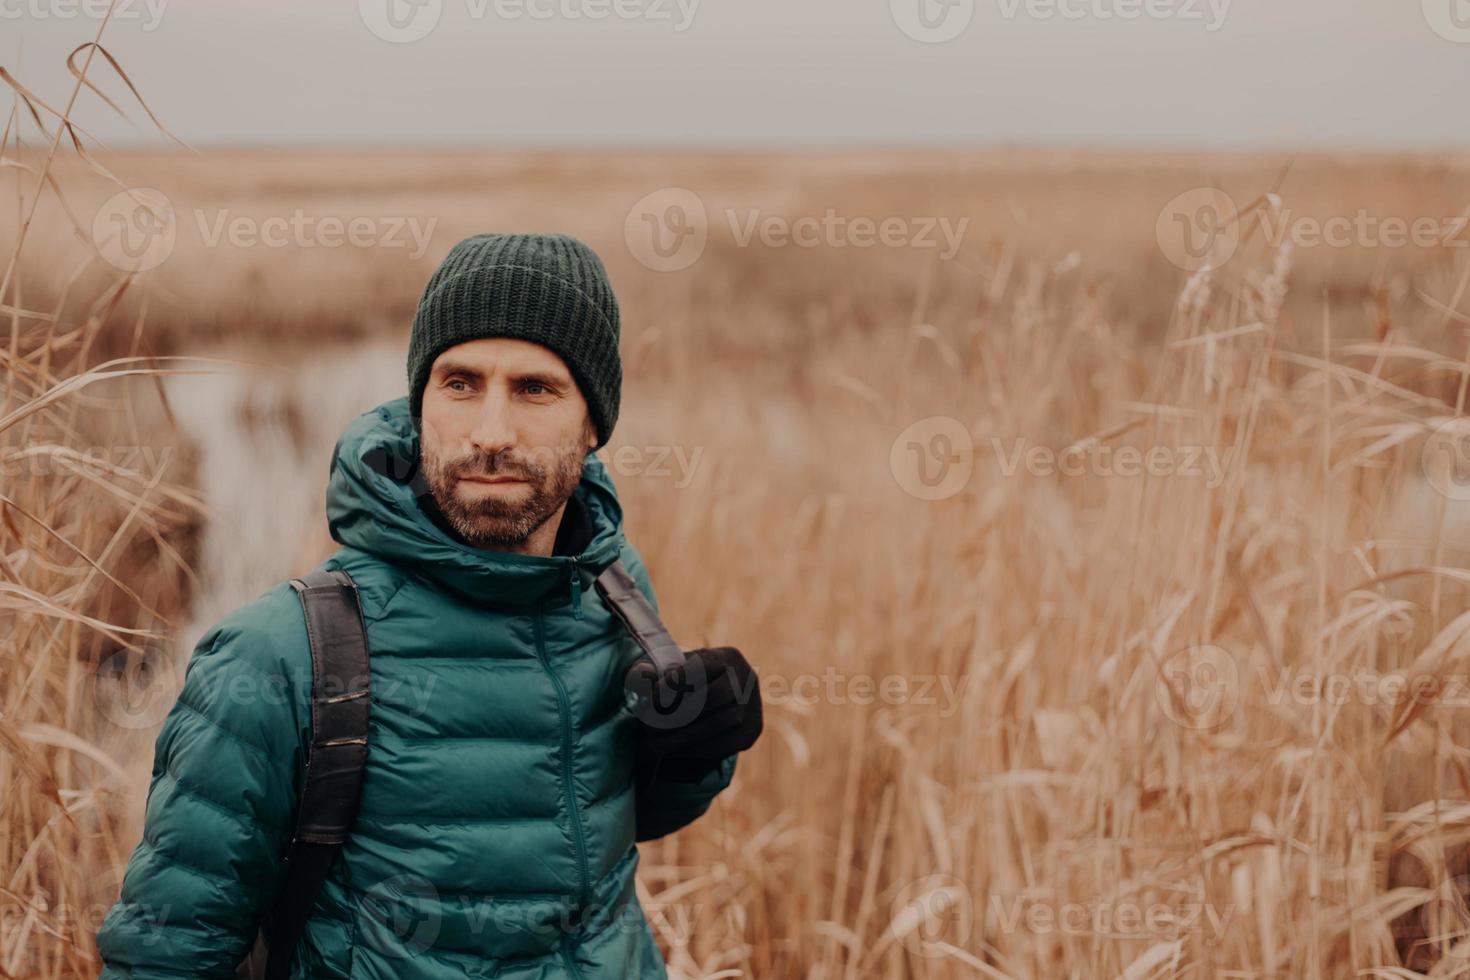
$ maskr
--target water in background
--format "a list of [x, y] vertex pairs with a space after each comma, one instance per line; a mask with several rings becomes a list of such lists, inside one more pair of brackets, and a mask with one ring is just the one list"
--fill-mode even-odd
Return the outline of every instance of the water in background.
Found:
[[[191, 616], [178, 635], [182, 660], [211, 624], [288, 578], [309, 569], [336, 548], [326, 532], [324, 497], [331, 452], [341, 431], [357, 415], [406, 392], [403, 345], [373, 340], [338, 346], [306, 356], [236, 368], [226, 365], [219, 374], [169, 376], [167, 392], [178, 418], [199, 448], [199, 491], [213, 515], [204, 525], [197, 570], [203, 588], [193, 598]], [[229, 352], [215, 352], [208, 356], [239, 357]]]

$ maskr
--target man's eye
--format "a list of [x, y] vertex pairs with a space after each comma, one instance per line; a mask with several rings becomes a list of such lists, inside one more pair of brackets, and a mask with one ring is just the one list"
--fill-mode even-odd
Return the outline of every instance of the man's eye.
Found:
[[544, 385], [534, 382], [529, 382], [524, 386], [524, 390], [528, 393], [534, 395], [539, 394], [548, 393], [549, 389]]
[[451, 379], [447, 384], [447, 386], [456, 391], [465, 390], [462, 388], [457, 388], [454, 386], [464, 386], [468, 384], [465, 380], [456, 378], [457, 379]]

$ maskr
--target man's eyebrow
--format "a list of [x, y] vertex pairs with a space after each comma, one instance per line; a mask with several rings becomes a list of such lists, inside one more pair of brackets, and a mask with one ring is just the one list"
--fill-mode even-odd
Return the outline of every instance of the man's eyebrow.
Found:
[[[541, 383], [551, 387], [566, 387], [570, 382], [570, 377], [538, 370], [509, 374], [510, 380], [520, 383], [531, 382]], [[484, 378], [484, 372], [478, 368], [463, 362], [452, 360], [445, 360], [436, 365], [435, 373], [441, 376], [461, 374], [477, 379]]]
[[538, 383], [551, 387], [564, 387], [569, 383], [570, 378], [542, 371], [529, 371], [511, 375], [511, 380], [518, 383], [533, 382]]
[[435, 369], [435, 373], [442, 376], [452, 374], [464, 374], [472, 377], [479, 378], [483, 376], [481, 371], [476, 367], [457, 361], [450, 360], [439, 362]]

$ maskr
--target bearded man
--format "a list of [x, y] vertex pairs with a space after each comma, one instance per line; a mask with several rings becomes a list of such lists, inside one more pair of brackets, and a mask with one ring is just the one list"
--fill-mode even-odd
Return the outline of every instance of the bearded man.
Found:
[[[563, 235], [486, 234], [457, 243], [429, 280], [414, 319], [407, 361], [408, 393], [354, 419], [334, 446], [326, 501], [329, 529], [341, 548], [318, 568], [347, 573], [355, 587], [370, 654], [371, 699], [357, 810], [289, 953], [290, 977], [421, 979], [665, 978], [665, 966], [634, 890], [638, 843], [668, 834], [700, 817], [732, 779], [738, 754], [755, 743], [762, 727], [758, 682], [746, 659], [731, 646], [688, 651], [693, 712], [669, 726], [629, 711], [624, 678], [641, 656], [637, 642], [590, 585], [618, 561], [656, 610], [657, 600], [638, 550], [626, 539], [616, 489], [595, 451], [607, 443], [619, 413], [619, 309], [601, 260], [584, 243]], [[283, 582], [209, 628], [192, 652], [181, 691], [157, 738], [143, 837], [127, 864], [121, 895], [98, 932], [105, 978], [233, 977], [255, 942], [263, 915], [279, 902], [313, 735], [312, 642], [295, 589]]]

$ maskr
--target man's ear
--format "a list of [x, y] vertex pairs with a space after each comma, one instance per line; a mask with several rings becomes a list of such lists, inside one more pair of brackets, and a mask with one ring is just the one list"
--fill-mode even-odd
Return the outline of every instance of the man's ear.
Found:
[[597, 438], [596, 429], [589, 416], [585, 417], [584, 426], [585, 439], [587, 451], [591, 451], [596, 444]]

